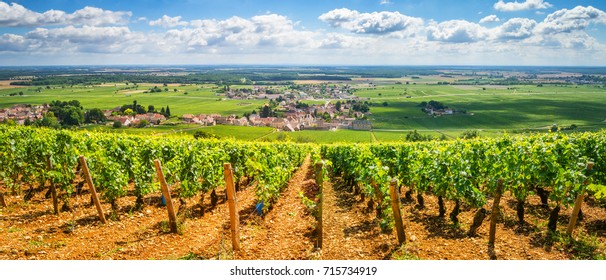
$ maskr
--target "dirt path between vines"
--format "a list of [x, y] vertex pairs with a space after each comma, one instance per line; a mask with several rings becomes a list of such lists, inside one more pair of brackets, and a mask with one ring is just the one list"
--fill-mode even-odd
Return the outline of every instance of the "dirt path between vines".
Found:
[[314, 258], [314, 247], [315, 239], [314, 235], [315, 225], [315, 220], [302, 202], [301, 193], [310, 194], [317, 192], [314, 176], [314, 172], [311, 166], [309, 155], [300, 168], [293, 176], [288, 185], [270, 211], [262, 218], [253, 213], [256, 201], [241, 204], [242, 213], [240, 234], [242, 250], [236, 254], [235, 259], [266, 260], [298, 260]]
[[[52, 213], [52, 205], [48, 199], [44, 199], [44, 192], [37, 193], [31, 201], [25, 203], [20, 196], [7, 196], [9, 207], [0, 209], [0, 259], [99, 260], [112, 259], [116, 260], [127, 259], [141, 260], [162, 259], [168, 260], [184, 258], [189, 259], [232, 259], [229, 229], [229, 215], [225, 200], [225, 189], [221, 188], [216, 190], [219, 198], [217, 206], [211, 207], [207, 192], [204, 207], [204, 215], [196, 204], [200, 196], [187, 200], [187, 209], [180, 218], [180, 234], [169, 233], [167, 208], [159, 205], [159, 193], [146, 196], [144, 208], [140, 211], [131, 210], [135, 199], [132, 195], [118, 199], [119, 209], [117, 218], [110, 218], [110, 205], [102, 202], [102, 207], [107, 218], [107, 224], [100, 223], [94, 206], [90, 205], [90, 195], [75, 196], [69, 199], [74, 210], [62, 212], [57, 216]], [[254, 188], [248, 188], [238, 193], [239, 197], [244, 201], [254, 200]], [[175, 209], [179, 209], [180, 203], [174, 198]]]
[[381, 231], [378, 219], [376, 219], [374, 211], [368, 211], [364, 202], [359, 201], [359, 198], [348, 192], [340, 189], [335, 185], [330, 182], [325, 182], [323, 191], [324, 195], [323, 218], [324, 226], [324, 237], [321, 258], [325, 260], [377, 260], [389, 258], [390, 254], [397, 246], [395, 233], [385, 233]]

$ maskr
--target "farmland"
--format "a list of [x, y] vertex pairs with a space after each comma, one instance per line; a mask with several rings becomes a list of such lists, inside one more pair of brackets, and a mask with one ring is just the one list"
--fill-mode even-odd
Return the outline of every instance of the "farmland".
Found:
[[[374, 137], [365, 131], [333, 132], [302, 131], [289, 135], [293, 141], [326, 143], [345, 142], [397, 141], [405, 138], [407, 133], [415, 130], [435, 138], [456, 138], [468, 131], [479, 131], [481, 136], [493, 137], [507, 133], [512, 134], [537, 131], [548, 131], [554, 124], [561, 128], [573, 126], [580, 131], [596, 131], [606, 128], [606, 114], [603, 110], [606, 105], [606, 90], [605, 85], [567, 82], [562, 78], [553, 82], [541, 76], [502, 85], [510, 77], [525, 77], [534, 72], [518, 72], [511, 70], [487, 70], [482, 73], [461, 70], [445, 72], [435, 68], [418, 70], [403, 68], [398, 78], [394, 68], [387, 74], [380, 69], [355, 69], [341, 74], [342, 80], [300, 80], [271, 82], [267, 87], [281, 91], [288, 90], [288, 84], [340, 86], [346, 84], [353, 88], [353, 95], [371, 104], [370, 114], [365, 117], [372, 122]], [[218, 82], [194, 83], [130, 83], [122, 81], [85, 84], [62, 84], [0, 88], [0, 108], [6, 108], [16, 104], [43, 104], [55, 100], [68, 101], [78, 99], [84, 108], [98, 108], [106, 110], [136, 101], [144, 106], [152, 105], [158, 108], [170, 105], [173, 117], [185, 114], [214, 114], [243, 116], [261, 108], [269, 99], [257, 99], [239, 100], [226, 98], [221, 94], [225, 84]], [[437, 116], [429, 115], [421, 110], [420, 103], [435, 100], [455, 110], [455, 114]], [[252, 88], [251, 81], [246, 78], [232, 79], [232, 89]], [[309, 104], [337, 103], [337, 99], [310, 99], [300, 101]], [[174, 128], [142, 129], [133, 133], [154, 132], [158, 130], [182, 131]], [[284, 137], [278, 133], [269, 135], [264, 139], [269, 141]], [[247, 77], [248, 70], [244, 69], [232, 75]], [[561, 77], [579, 77], [577, 73], [563, 73]], [[218, 132], [225, 128], [216, 128], [217, 135], [230, 135], [230, 132]], [[279, 70], [265, 70], [276, 75], [281, 78]], [[243, 127], [235, 136], [248, 134]], [[231, 74], [227, 71], [219, 79], [227, 79]], [[188, 81], [182, 76], [176, 76], [176, 81]], [[493, 73], [498, 73], [500, 78], [490, 78]], [[160, 92], [148, 92], [155, 87], [159, 88]], [[274, 79], [273, 74], [266, 74], [265, 78]], [[334, 73], [328, 68], [327, 74]], [[254, 81], [263, 85], [264, 81]], [[173, 79], [169, 75], [165, 80]]]

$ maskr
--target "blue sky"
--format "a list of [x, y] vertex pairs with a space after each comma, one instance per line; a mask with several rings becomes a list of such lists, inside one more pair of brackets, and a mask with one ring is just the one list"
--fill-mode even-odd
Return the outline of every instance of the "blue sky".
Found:
[[0, 65], [79, 65], [102, 64], [274, 64], [321, 65], [571, 65], [606, 66], [606, 1], [516, 0], [465, 0], [453, 1], [431, 0], [418, 1], [402, 0], [314, 0], [300, 1], [278, 0], [143, 0], [121, 1], [83, 0], [9, 1], [0, 0]]

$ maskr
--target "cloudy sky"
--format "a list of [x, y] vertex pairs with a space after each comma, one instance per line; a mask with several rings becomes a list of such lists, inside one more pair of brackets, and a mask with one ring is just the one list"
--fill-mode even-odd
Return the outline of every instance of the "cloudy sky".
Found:
[[0, 0], [0, 66], [40, 65], [147, 64], [256, 64], [313, 65], [545, 65], [606, 66], [606, 1], [546, 0], [363, 0], [153, 0], [108, 1], [98, 0], [31, 0], [7, 2]]

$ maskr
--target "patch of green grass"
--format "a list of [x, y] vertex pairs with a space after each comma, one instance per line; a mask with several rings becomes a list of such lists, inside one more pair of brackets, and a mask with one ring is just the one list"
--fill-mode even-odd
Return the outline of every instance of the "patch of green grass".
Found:
[[406, 243], [402, 245], [397, 250], [392, 253], [391, 258], [393, 260], [421, 260], [421, 258], [415, 253], [414, 246], [407, 243]]
[[30, 246], [36, 247], [45, 246], [46, 243], [42, 241], [38, 240], [30, 240], [28, 243], [29, 247]]
[[9, 233], [20, 232], [24, 230], [22, 228], [14, 227], [10, 227], [7, 232]]
[[[217, 87], [213, 85], [168, 86], [169, 91], [158, 93], [143, 93], [143, 91], [156, 86], [163, 88], [162, 84], [139, 84], [139, 89], [124, 89], [125, 85], [113, 84], [86, 86], [51, 86], [51, 89], [42, 88], [40, 92], [35, 91], [39, 87], [26, 87], [15, 89], [6, 89], [0, 90], [0, 108], [5, 108], [17, 104], [27, 104], [38, 105], [57, 100], [64, 101], [79, 100], [84, 108], [90, 108], [111, 109], [126, 104], [132, 104], [135, 99], [142, 106], [154, 105], [159, 111], [161, 107], [169, 106], [173, 115], [180, 115], [188, 113], [195, 114], [206, 113], [204, 114], [216, 113], [224, 115], [234, 114], [239, 115], [256, 110], [264, 104], [265, 100], [228, 100], [222, 100], [221, 96], [216, 96]], [[15, 92], [24, 91], [24, 96], [8, 96]], [[176, 87], [177, 92], [173, 91]]]
[[100, 252], [95, 255], [99, 258], [110, 257], [119, 252], [123, 250], [123, 249], [124, 248], [119, 246], [105, 252]]
[[370, 132], [368, 131], [341, 130], [333, 131], [306, 130], [301, 131], [274, 133], [260, 139], [262, 140], [269, 141], [283, 141], [286, 139], [279, 139], [284, 136], [288, 140], [293, 142], [308, 143], [310, 142], [327, 144], [334, 143], [370, 143], [372, 140]]
[[202, 255], [191, 252], [190, 252], [184, 256], [183, 256], [177, 259], [179, 260], [205, 260], [205, 257]]
[[238, 126], [216, 125], [218, 126], [202, 127], [198, 128], [200, 129], [193, 130], [187, 132], [193, 134], [195, 131], [200, 130], [208, 132], [213, 134], [221, 138], [233, 138], [239, 140], [254, 140], [265, 136], [274, 132], [276, 129], [269, 127], [260, 127]]
[[[568, 87], [556, 86], [517, 86], [492, 88], [488, 85], [486, 90], [472, 88], [466, 90], [456, 86], [419, 84], [415, 85], [378, 86], [370, 89], [356, 91], [356, 95], [363, 97], [370, 98], [370, 102], [378, 103], [387, 102], [389, 106], [373, 106], [369, 118], [373, 123], [373, 127], [379, 129], [455, 130], [487, 129], [507, 130], [541, 128], [555, 123], [561, 126], [577, 125], [581, 129], [594, 129], [606, 128], [604, 121], [606, 114], [599, 110], [606, 105], [606, 101], [603, 97], [606, 93], [606, 89], [589, 86]], [[422, 102], [436, 100], [456, 110], [468, 112], [436, 117], [425, 114], [418, 105]]]
[[606, 247], [601, 243], [595, 235], [590, 235], [582, 231], [581, 231], [574, 237], [563, 234], [555, 233], [551, 236], [557, 244], [558, 248], [570, 254], [574, 259], [581, 260], [606, 260]]

